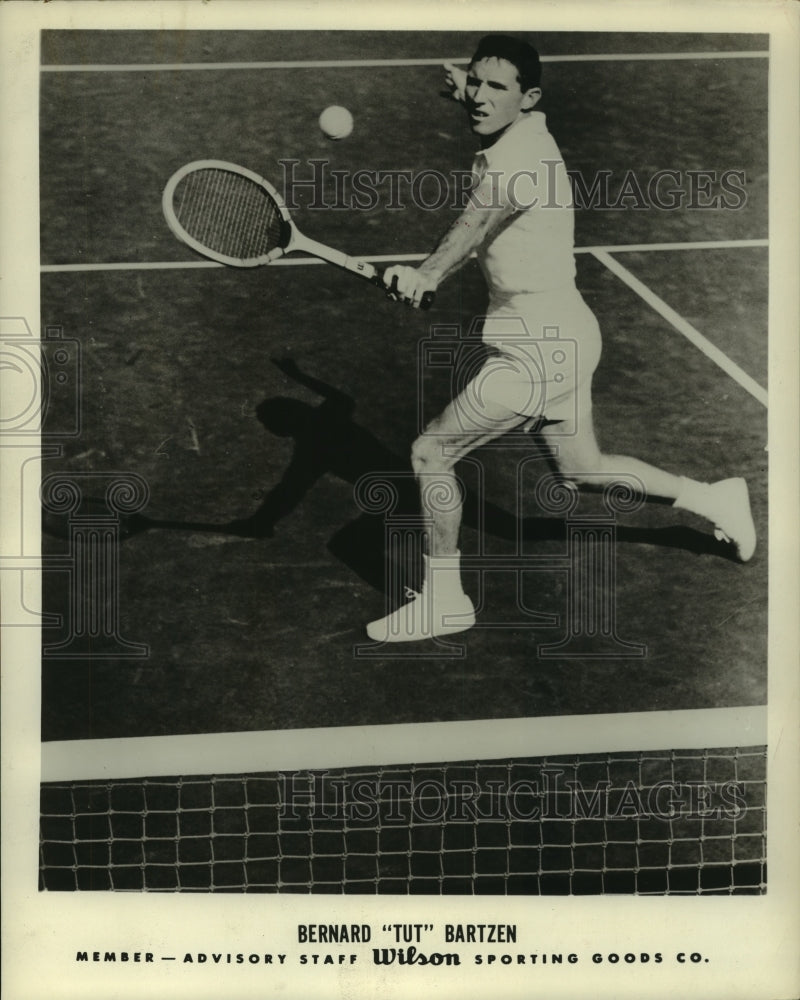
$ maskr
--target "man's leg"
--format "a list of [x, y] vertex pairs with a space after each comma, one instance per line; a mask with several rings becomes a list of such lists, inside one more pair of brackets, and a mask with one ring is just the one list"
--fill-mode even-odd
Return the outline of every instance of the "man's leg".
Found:
[[466, 390], [444, 410], [440, 416], [434, 419], [412, 446], [412, 466], [419, 485], [422, 512], [425, 519], [430, 556], [452, 555], [457, 551], [462, 512], [458, 484], [454, 471], [456, 464], [476, 448], [503, 435], [523, 423], [528, 419], [490, 400], [482, 400], [479, 409], [475, 402], [475, 394]]
[[468, 388], [439, 415], [435, 418], [412, 446], [412, 465], [418, 482], [427, 543], [422, 593], [412, 595], [410, 602], [391, 614], [367, 625], [368, 636], [377, 641], [410, 641], [461, 632], [475, 624], [474, 608], [461, 586], [458, 543], [462, 514], [460, 488], [454, 472], [455, 464], [473, 450], [525, 422], [525, 418], [490, 400], [483, 400], [476, 406], [477, 395]]
[[[714, 523], [716, 537], [732, 544], [740, 561], [749, 561], [755, 549], [756, 539], [746, 482], [742, 479], [730, 479], [710, 484], [675, 475], [635, 458], [601, 453], [596, 440], [590, 411], [582, 413], [577, 425], [565, 427], [561, 424], [546, 425], [540, 433], [552, 451], [557, 466], [564, 476], [578, 483], [605, 485], [626, 476], [636, 477], [642, 484], [646, 496], [672, 500], [674, 505], [704, 517]], [[565, 434], [564, 429], [576, 432]]]
[[[625, 476], [636, 477], [642, 484], [646, 495], [676, 501], [681, 489], [681, 478], [633, 457], [602, 453], [597, 443], [590, 411], [582, 414], [576, 426], [566, 426], [564, 422], [545, 425], [540, 432], [552, 453], [559, 471], [567, 478], [580, 484], [604, 486]], [[564, 433], [565, 429], [575, 433]]]

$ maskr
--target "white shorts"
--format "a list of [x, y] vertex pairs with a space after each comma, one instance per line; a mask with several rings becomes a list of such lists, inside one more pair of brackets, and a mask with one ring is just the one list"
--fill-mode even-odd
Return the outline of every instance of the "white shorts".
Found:
[[600, 358], [602, 346], [599, 324], [575, 287], [570, 286], [554, 291], [508, 296], [492, 299], [483, 327], [483, 340], [491, 353], [468, 389], [480, 399], [488, 399], [524, 416], [545, 418], [552, 421], [576, 419], [579, 412], [588, 413], [591, 408], [591, 380]]

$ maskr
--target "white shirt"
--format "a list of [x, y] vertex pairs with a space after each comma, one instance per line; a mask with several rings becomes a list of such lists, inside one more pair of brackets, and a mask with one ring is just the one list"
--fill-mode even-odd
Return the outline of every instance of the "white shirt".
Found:
[[513, 207], [514, 213], [506, 223], [478, 249], [477, 255], [488, 285], [491, 299], [496, 301], [511, 295], [547, 291], [573, 285], [575, 276], [573, 203], [571, 185], [559, 150], [547, 127], [544, 113], [532, 111], [513, 123], [492, 146], [476, 154], [472, 170], [481, 180], [489, 175], [492, 186], [492, 198]]

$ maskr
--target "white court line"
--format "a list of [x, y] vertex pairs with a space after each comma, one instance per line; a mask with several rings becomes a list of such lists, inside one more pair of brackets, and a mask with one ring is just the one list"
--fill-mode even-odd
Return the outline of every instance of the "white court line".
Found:
[[[462, 57], [414, 59], [369, 59], [335, 60], [182, 63], [90, 64], [63, 64], [41, 65], [41, 71], [51, 73], [78, 72], [139, 72], [314, 69], [440, 66], [445, 62], [456, 64], [468, 64], [470, 59]], [[586, 54], [541, 56], [541, 63], [701, 60], [761, 59], [770, 57], [767, 50], [746, 51], [616, 54]]]
[[633, 252], [689, 250], [718, 249], [749, 248], [769, 247], [769, 239], [743, 239], [741, 240], [682, 242], [672, 242], [645, 244], [595, 246], [577, 247], [574, 252], [594, 254], [598, 252], [614, 253]]
[[604, 250], [594, 250], [593, 255], [610, 270], [704, 354], [764, 406], [768, 407], [768, 396], [766, 391], [753, 379], [650, 289]]
[[382, 725], [337, 728], [49, 742], [42, 744], [41, 781], [53, 781], [241, 773], [415, 763], [449, 762], [580, 754], [683, 750], [761, 746], [767, 743], [767, 707], [747, 707], [455, 722]]
[[[227, 266], [213, 261], [172, 261], [166, 262], [96, 263], [79, 264], [45, 265], [41, 266], [41, 273], [120, 270], [141, 270], [215, 268], [221, 268]], [[286, 266], [311, 266], [327, 264], [323, 260], [313, 257], [283, 257], [264, 265], [269, 267]], [[429, 255], [418, 254], [382, 255], [367, 256], [359, 259], [375, 263], [390, 261], [420, 261]]]
[[[682, 242], [646, 244], [575, 247], [574, 253], [584, 254], [661, 251], [755, 248], [768, 246], [768, 239]], [[166, 262], [133, 262], [64, 264], [42, 265], [40, 269], [41, 273], [50, 273], [95, 271], [218, 268], [225, 265], [210, 261], [170, 261]], [[361, 258], [373, 263], [410, 261], [422, 261], [428, 254], [410, 253], [408, 254], [372, 255]], [[317, 258], [309, 257], [289, 258], [284, 256], [267, 266], [311, 266], [326, 263]]]

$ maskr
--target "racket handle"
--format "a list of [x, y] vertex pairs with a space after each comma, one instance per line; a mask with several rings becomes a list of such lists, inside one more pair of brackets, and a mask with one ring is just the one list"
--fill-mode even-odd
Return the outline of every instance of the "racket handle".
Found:
[[[397, 276], [393, 278], [391, 285], [387, 288], [383, 279], [383, 272], [379, 271], [374, 279], [375, 283], [384, 288], [387, 298], [397, 302], [399, 298], [397, 287]], [[423, 310], [429, 309], [435, 301], [435, 292], [429, 290], [424, 293], [420, 302], [419, 308]]]

